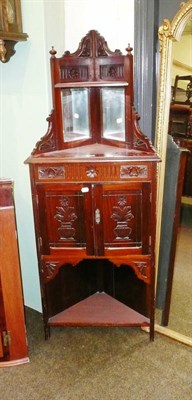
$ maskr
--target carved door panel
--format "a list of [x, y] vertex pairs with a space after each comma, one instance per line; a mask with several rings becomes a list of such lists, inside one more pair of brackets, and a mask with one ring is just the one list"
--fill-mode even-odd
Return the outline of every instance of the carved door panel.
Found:
[[121, 252], [125, 249], [125, 254], [137, 253], [140, 254], [145, 254], [149, 253], [150, 230], [150, 184], [146, 183], [134, 183], [132, 184], [103, 185], [102, 198], [102, 203], [104, 219], [103, 224], [103, 231], [105, 252], [109, 254]]
[[58, 185], [53, 186], [49, 185], [40, 185], [37, 190], [38, 192], [40, 216], [40, 235], [43, 246], [43, 254], [49, 254], [53, 249], [59, 251], [67, 250], [72, 248], [77, 249], [84, 249], [87, 255], [93, 255], [97, 256], [122, 252], [125, 248], [125, 254], [131, 254], [132, 252], [140, 254], [149, 254], [150, 218], [150, 184], [146, 183], [131, 183], [129, 184], [92, 184], [84, 185], [80, 184]]
[[[88, 221], [91, 214], [89, 196], [90, 198], [89, 187], [86, 187], [83, 191], [83, 184], [71, 184], [69, 185], [40, 185], [37, 190], [38, 195], [40, 222], [39, 220], [40, 230], [40, 236], [43, 248], [42, 250], [43, 254], [49, 254], [51, 249], [58, 250], [65, 250], [73, 248], [80, 249], [88, 247], [90, 253], [93, 253], [93, 246], [91, 242], [91, 232], [88, 232], [87, 226], [93, 225]], [[84, 212], [89, 207], [90, 213]]]

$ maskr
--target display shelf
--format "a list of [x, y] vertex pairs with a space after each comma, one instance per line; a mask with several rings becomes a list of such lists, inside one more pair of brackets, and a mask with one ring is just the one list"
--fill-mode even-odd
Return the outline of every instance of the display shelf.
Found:
[[104, 292], [96, 292], [96, 293], [83, 300], [78, 303], [59, 313], [53, 317], [49, 318], [48, 324], [51, 326], [63, 325], [74, 326], [142, 326], [149, 326], [149, 319], [140, 314]]

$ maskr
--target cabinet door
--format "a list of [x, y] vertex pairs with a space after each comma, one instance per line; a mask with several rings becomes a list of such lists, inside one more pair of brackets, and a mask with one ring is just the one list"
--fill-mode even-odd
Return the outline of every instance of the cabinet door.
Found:
[[105, 255], [117, 253], [126, 254], [145, 254], [149, 253], [150, 231], [151, 222], [150, 217], [150, 196], [151, 186], [149, 182], [142, 183], [119, 184], [113, 185], [104, 184], [102, 187], [102, 192], [101, 203], [103, 219], [103, 239], [105, 251]]
[[88, 254], [93, 254], [92, 213], [91, 197], [90, 195], [91, 187], [85, 186], [84, 188], [82, 184], [75, 184], [63, 185], [41, 185], [37, 188], [39, 208], [39, 222], [40, 230], [39, 234], [42, 240], [42, 254], [50, 254], [51, 251], [67, 251], [72, 249], [77, 250], [86, 249]]

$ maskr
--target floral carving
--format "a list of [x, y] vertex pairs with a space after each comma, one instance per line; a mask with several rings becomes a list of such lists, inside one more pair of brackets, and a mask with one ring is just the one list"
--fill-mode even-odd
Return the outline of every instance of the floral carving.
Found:
[[86, 169], [86, 173], [87, 177], [92, 178], [96, 177], [98, 174], [98, 170], [97, 172], [96, 167], [92, 166], [91, 166]]
[[74, 240], [75, 233], [76, 231], [72, 223], [77, 219], [77, 215], [75, 213], [75, 208], [70, 206], [69, 205], [69, 200], [67, 197], [63, 197], [60, 201], [60, 206], [56, 206], [56, 212], [55, 219], [60, 222], [60, 226], [58, 229], [60, 233], [60, 239], [62, 240], [66, 240], [70, 239]]
[[119, 239], [130, 240], [130, 236], [132, 232], [132, 228], [128, 226], [128, 222], [135, 217], [132, 213], [131, 206], [127, 205], [127, 200], [126, 196], [122, 195], [118, 197], [118, 201], [117, 202], [119, 206], [113, 206], [113, 213], [111, 216], [112, 219], [117, 222], [114, 232], [116, 239]]

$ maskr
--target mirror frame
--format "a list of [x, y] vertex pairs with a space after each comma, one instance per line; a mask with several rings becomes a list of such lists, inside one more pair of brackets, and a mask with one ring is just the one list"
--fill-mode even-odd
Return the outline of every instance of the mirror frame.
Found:
[[[159, 29], [160, 63], [159, 70], [159, 80], [157, 98], [156, 132], [155, 133], [155, 147], [161, 159], [161, 163], [159, 164], [158, 177], [157, 214], [156, 250], [156, 272], [158, 269], [158, 265], [162, 214], [163, 195], [165, 174], [166, 151], [167, 147], [167, 138], [169, 118], [169, 112], [171, 96], [171, 77], [172, 55], [172, 47], [173, 41], [179, 41], [185, 27], [186, 23], [191, 16], [192, 18], [192, 0], [187, 1], [189, 2], [182, 2], [181, 7], [171, 22], [167, 19], [163, 19], [163, 24]], [[162, 326], [155, 324], [155, 330], [158, 332], [190, 346], [192, 346], [192, 339], [186, 336]]]

